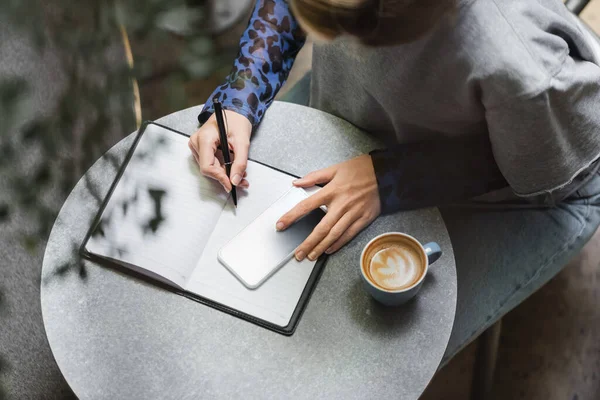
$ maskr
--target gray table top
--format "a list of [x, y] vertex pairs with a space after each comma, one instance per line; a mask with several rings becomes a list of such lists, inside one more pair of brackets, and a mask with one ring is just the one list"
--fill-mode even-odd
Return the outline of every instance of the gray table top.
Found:
[[[293, 336], [286, 337], [106, 268], [87, 262], [85, 280], [76, 274], [61, 274], [61, 266], [77, 260], [74, 251], [79, 246], [98, 207], [116, 174], [116, 160], [122, 160], [133, 140], [131, 134], [94, 164], [76, 186], [63, 206], [50, 235], [43, 262], [41, 292], [43, 319], [49, 342], [60, 369], [76, 394], [82, 399], [150, 399], [247, 398], [386, 398], [417, 399], [437, 370], [449, 339], [455, 313], [457, 291], [456, 274], [452, 247], [440, 213], [435, 209], [406, 212], [380, 218], [341, 251], [330, 258]], [[306, 107], [276, 102], [270, 109], [253, 139], [250, 157], [298, 175], [362, 154], [378, 145], [352, 125], [332, 116]], [[422, 289], [415, 300], [399, 308], [384, 308], [373, 301], [361, 286], [358, 262], [360, 252], [369, 239], [385, 231], [399, 231], [409, 233], [422, 241], [437, 241], [445, 253], [431, 270]], [[163, 117], [159, 122], [189, 134], [195, 132], [198, 106]]]

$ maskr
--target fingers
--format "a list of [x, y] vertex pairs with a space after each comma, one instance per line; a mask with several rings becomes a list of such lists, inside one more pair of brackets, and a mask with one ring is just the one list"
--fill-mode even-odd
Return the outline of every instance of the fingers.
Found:
[[232, 165], [232, 170], [229, 178], [221, 162], [218, 157], [223, 153], [217, 149], [220, 144], [220, 138], [215, 116], [211, 116], [205, 124], [195, 133], [191, 137], [188, 144], [203, 175], [219, 181], [226, 191], [230, 192], [234, 185], [242, 188], [246, 188], [250, 185], [245, 178], [250, 138], [252, 130], [252, 125], [246, 117], [235, 112], [224, 110], [229, 120], [228, 135], [228, 141], [230, 149], [235, 153], [235, 159]]
[[247, 166], [248, 154], [250, 142], [245, 138], [241, 137], [237, 137], [232, 140], [230, 144], [234, 152], [235, 156], [232, 166], [230, 175], [231, 179], [231, 183], [236, 186], [240, 185], [244, 176]]
[[351, 224], [339, 238], [331, 245], [325, 251], [328, 255], [336, 252], [351, 240], [367, 226], [372, 222], [365, 218], [359, 218]]
[[215, 140], [208, 135], [200, 135], [196, 134], [191, 137], [188, 145], [193, 152], [195, 151], [197, 156], [195, 156], [203, 175], [219, 181], [226, 191], [229, 192], [233, 189], [230, 181], [215, 155], [217, 144]]
[[[247, 179], [242, 179], [242, 180], [238, 186], [240, 188], [246, 189], [250, 187], [249, 183]], [[247, 176], [247, 172], [244, 172], [244, 178], [248, 177]]]
[[314, 186], [318, 184], [322, 184], [330, 182], [335, 174], [335, 166], [334, 166], [320, 170], [311, 172], [302, 178], [297, 180], [293, 183], [295, 186], [304, 188]]
[[300, 202], [296, 206], [281, 217], [276, 224], [276, 229], [280, 231], [286, 229], [300, 218], [317, 208], [326, 203], [327, 193], [325, 189], [324, 189]]
[[[353, 222], [356, 218], [350, 213], [345, 213], [341, 217], [335, 216], [330, 220], [326, 222], [326, 216], [322, 221], [301, 245], [296, 252], [298, 257], [308, 253], [308, 259], [312, 261], [315, 260], [338, 239], [339, 239]], [[322, 227], [318, 226], [322, 224], [324, 225]]]
[[199, 165], [199, 158], [198, 153], [191, 143], [191, 141], [187, 143], [197, 164]]
[[[245, 189], [249, 188], [250, 185], [247, 179], [245, 179], [247, 176], [247, 172], [244, 172], [243, 177], [244, 177], [238, 186], [240, 188]], [[190, 142], [189, 147], [196, 162], [199, 166], [200, 162], [198, 153], [196, 150]], [[221, 162], [220, 161], [217, 156], [217, 162]], [[227, 188], [224, 189], [227, 190]]]
[[352, 239], [375, 219], [359, 212], [345, 212], [342, 210], [336, 212], [330, 211], [317, 226], [309, 236], [299, 247], [296, 251], [295, 255], [298, 261], [302, 261], [307, 254], [309, 260], [314, 261], [323, 253], [331, 254], [337, 251]]

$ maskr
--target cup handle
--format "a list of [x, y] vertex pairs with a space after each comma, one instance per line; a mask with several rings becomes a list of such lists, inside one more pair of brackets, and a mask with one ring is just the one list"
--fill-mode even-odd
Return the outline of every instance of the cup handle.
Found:
[[442, 254], [442, 250], [438, 244], [434, 242], [431, 242], [424, 245], [423, 246], [427, 255], [429, 264], [430, 265], [434, 263], [440, 258]]

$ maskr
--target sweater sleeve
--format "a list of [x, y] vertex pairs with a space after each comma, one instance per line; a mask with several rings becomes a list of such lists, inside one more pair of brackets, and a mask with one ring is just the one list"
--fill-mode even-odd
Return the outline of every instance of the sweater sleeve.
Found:
[[508, 186], [494, 159], [488, 135], [482, 134], [457, 139], [399, 145], [383, 150], [377, 150], [371, 153], [373, 163], [378, 184], [382, 213], [387, 214], [402, 210], [445, 205], [465, 200]]
[[599, 169], [600, 149], [600, 65], [568, 56], [543, 89], [532, 93], [507, 99], [501, 90], [489, 90], [484, 102], [489, 133], [468, 138], [396, 146], [372, 154], [373, 161], [378, 181], [383, 213], [405, 209], [445, 205], [466, 200], [507, 186], [523, 200], [533, 204], [552, 205], [559, 204], [586, 182], [588, 177]]
[[305, 36], [292, 14], [287, 0], [258, 0], [256, 4], [247, 28], [240, 40], [240, 49], [231, 71], [224, 83], [211, 94], [198, 118], [201, 124], [205, 122], [214, 111], [213, 104], [213, 99], [218, 99], [223, 105], [224, 109], [234, 111], [248, 118], [254, 128], [258, 125], [277, 93], [285, 82], [294, 62], [295, 58], [305, 41]]

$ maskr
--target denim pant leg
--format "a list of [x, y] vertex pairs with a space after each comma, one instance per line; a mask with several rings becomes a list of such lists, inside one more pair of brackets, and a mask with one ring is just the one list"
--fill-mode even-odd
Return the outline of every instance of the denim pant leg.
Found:
[[457, 268], [458, 290], [457, 309], [452, 332], [442, 365], [491, 325], [551, 279], [575, 257], [592, 236], [600, 224], [600, 176], [596, 173], [591, 181], [573, 196], [555, 208], [537, 209], [507, 209], [499, 210], [464, 208], [445, 208], [441, 209], [453, 246]]

